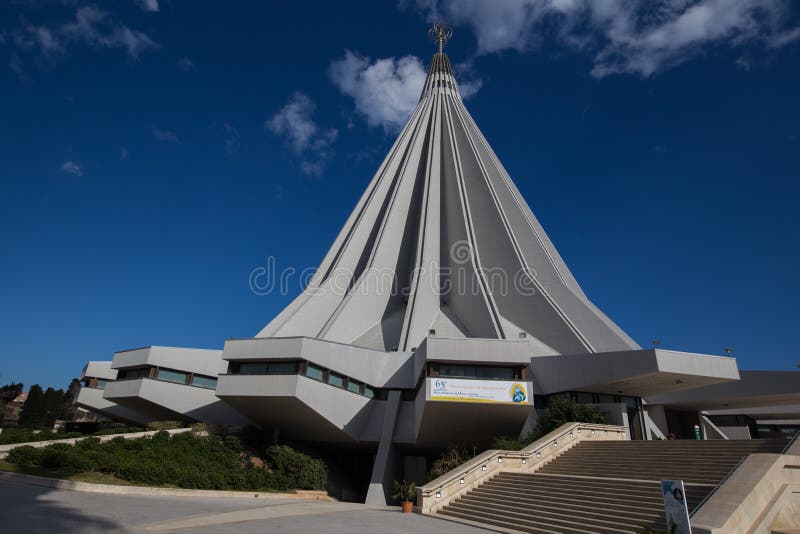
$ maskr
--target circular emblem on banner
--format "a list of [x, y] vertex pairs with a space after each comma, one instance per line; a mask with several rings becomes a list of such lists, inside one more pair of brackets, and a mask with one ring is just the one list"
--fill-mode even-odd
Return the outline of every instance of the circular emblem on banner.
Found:
[[510, 389], [510, 397], [513, 403], [520, 403], [526, 401], [526, 394], [525, 389], [520, 383], [514, 383]]

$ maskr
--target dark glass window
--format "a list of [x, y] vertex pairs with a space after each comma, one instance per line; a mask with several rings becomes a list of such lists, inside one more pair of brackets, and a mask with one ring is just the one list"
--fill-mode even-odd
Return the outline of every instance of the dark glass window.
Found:
[[320, 381], [324, 380], [324, 371], [323, 369], [310, 364], [308, 364], [306, 372], [306, 376], [313, 379], [320, 380]]
[[186, 382], [187, 373], [183, 372], [160, 368], [158, 371], [156, 378], [160, 380], [176, 383], [185, 384]]
[[350, 391], [359, 394], [361, 393], [361, 383], [353, 380], [348, 380], [347, 387], [348, 391]]
[[373, 388], [370, 386], [366, 385], [365, 384], [363, 393], [366, 397], [370, 398], [374, 398], [375, 396], [375, 392]]
[[344, 387], [345, 378], [341, 375], [331, 372], [329, 372], [328, 379], [328, 383], [336, 387]]
[[98, 379], [96, 384], [96, 388], [102, 390], [104, 390], [105, 387], [107, 382], [105, 381], [106, 380]]
[[237, 374], [254, 375], [267, 374], [267, 363], [261, 362], [248, 362], [244, 363], [238, 363], [237, 368]]
[[609, 403], [615, 403], [617, 402], [614, 395], [606, 394], [598, 394], [598, 403], [604, 404]]
[[216, 389], [217, 382], [217, 378], [200, 375], [194, 375], [192, 382], [192, 385], [204, 388], [211, 389]]
[[594, 404], [593, 394], [585, 392], [576, 392], [576, 399], [575, 399], [578, 404]]
[[297, 374], [298, 370], [298, 366], [297, 362], [270, 362], [268, 366], [268, 374]]
[[513, 380], [515, 376], [514, 367], [475, 366], [443, 364], [438, 366], [438, 376], [445, 377], [458, 378], [462, 377], [467, 378], [473, 378], [501, 380]]
[[128, 369], [120, 370], [118, 374], [118, 379], [125, 379], [149, 378], [150, 374], [150, 367], [146, 367], [142, 368]]

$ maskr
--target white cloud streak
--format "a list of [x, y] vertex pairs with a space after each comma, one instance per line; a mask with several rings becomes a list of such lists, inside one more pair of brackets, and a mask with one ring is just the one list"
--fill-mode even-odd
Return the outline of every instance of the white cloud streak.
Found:
[[301, 157], [300, 166], [301, 172], [308, 175], [321, 175], [327, 163], [333, 156], [332, 146], [338, 135], [338, 130], [332, 128], [328, 129], [323, 129], [312, 119], [312, 115], [316, 109], [316, 103], [306, 95], [300, 92], [295, 92], [290, 98], [287, 104], [276, 113], [272, 118], [265, 121], [265, 128], [274, 134], [284, 138], [289, 144], [297, 155]]
[[800, 39], [800, 29], [790, 25], [791, 0], [505, 0], [497, 2], [487, 2], [480, 0], [417, 0], [417, 5], [431, 18], [442, 17], [458, 26], [467, 26], [476, 34], [478, 55], [495, 53], [510, 49], [525, 52], [540, 46], [545, 39], [552, 38], [571, 48], [591, 53], [593, 57], [592, 76], [601, 77], [617, 73], [629, 73], [648, 76], [686, 61], [716, 45], [737, 49], [750, 45], [768, 48], [779, 48]]
[[92, 6], [85, 6], [77, 9], [73, 20], [49, 27], [27, 24], [12, 33], [14, 42], [20, 49], [38, 51], [41, 56], [51, 61], [66, 53], [70, 45], [78, 43], [100, 48], [123, 48], [130, 57], [136, 59], [144, 51], [158, 48], [158, 44], [146, 34], [115, 22], [108, 12]]
[[137, 0], [137, 3], [142, 10], [148, 12], [159, 12], [159, 0]]
[[83, 176], [84, 172], [83, 167], [79, 164], [71, 160], [66, 160], [61, 166], [61, 171], [77, 176]]
[[172, 131], [163, 129], [153, 128], [152, 127], [151, 132], [154, 138], [160, 142], [169, 143], [179, 143], [180, 141], [177, 135]]

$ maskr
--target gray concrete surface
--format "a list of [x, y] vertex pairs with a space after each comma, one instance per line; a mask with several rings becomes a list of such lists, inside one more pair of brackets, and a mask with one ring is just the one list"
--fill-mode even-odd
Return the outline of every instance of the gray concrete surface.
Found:
[[487, 531], [455, 523], [414, 514], [403, 515], [395, 508], [377, 508], [359, 504], [315, 501], [279, 500], [275, 501], [187, 497], [156, 497], [92, 494], [44, 488], [0, 479], [0, 501], [3, 511], [2, 532], [48, 533], [57, 531], [61, 534], [151, 532], [250, 533], [289, 533], [302, 532], [335, 533], [379, 532], [386, 533], [475, 534]]

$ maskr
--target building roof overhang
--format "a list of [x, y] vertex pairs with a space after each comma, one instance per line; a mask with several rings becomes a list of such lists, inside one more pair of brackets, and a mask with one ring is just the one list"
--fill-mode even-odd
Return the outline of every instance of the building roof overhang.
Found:
[[534, 380], [538, 393], [547, 394], [565, 391], [580, 391], [645, 397], [738, 380], [739, 374], [735, 358], [655, 349], [645, 349], [597, 353], [536, 357], [532, 359]]

